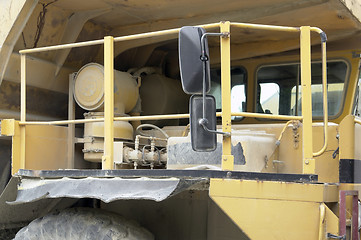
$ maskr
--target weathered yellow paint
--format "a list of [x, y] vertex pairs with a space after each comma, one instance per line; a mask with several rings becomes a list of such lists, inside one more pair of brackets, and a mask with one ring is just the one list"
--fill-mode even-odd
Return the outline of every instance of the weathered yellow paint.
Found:
[[210, 196], [218, 196], [238, 198], [265, 199], [280, 200], [311, 202], [338, 202], [338, 185], [308, 183], [280, 182], [272, 181], [243, 180], [217, 179], [211, 179], [210, 190]]
[[39, 170], [49, 170], [66, 169], [68, 166], [68, 162], [67, 141], [68, 131], [67, 127], [53, 126], [24, 126], [26, 129], [26, 144], [27, 148], [26, 155], [26, 169]]
[[[294, 162], [298, 161], [298, 155], [301, 155], [299, 154], [296, 149], [296, 154], [293, 154], [294, 158], [289, 158], [289, 154], [291, 153], [295, 153], [295, 151], [291, 151], [287, 152], [288, 155], [280, 155], [283, 159], [281, 160], [285, 161], [286, 158], [290, 159], [289, 161], [292, 161], [292, 163], [290, 162], [288, 164], [281, 167], [275, 167], [274, 170], [270, 170], [272, 171], [280, 172], [297, 173], [304, 172], [305, 163], [303, 167], [300, 168], [304, 170], [299, 171], [298, 163], [293, 163]], [[317, 164], [312, 160], [314, 159], [307, 159], [308, 164], [308, 168], [313, 169], [313, 172], [317, 172], [317, 175], [320, 171], [325, 172], [327, 172], [322, 170], [324, 165]], [[233, 162], [231, 159], [232, 157], [230, 153], [229, 154], [225, 154], [223, 158], [224, 160], [224, 169], [232, 169], [233, 167]], [[294, 56], [281, 56], [283, 57], [278, 57], [278, 59], [286, 60], [293, 59], [292, 61], [294, 61], [294, 59], [299, 59]], [[74, 123], [76, 122], [79, 123], [83, 121], [72, 121], [68, 122], [64, 121], [59, 121], [61, 122], [52, 122], [52, 124], [69, 123]], [[263, 62], [271, 62], [270, 58], [266, 58], [268, 59], [257, 59], [258, 63]], [[127, 38], [127, 37], [121, 37], [116, 39], [120, 40], [124, 41], [129, 38]], [[252, 70], [253, 65], [252, 64], [248, 64], [248, 60], [246, 65], [247, 67], [248, 68], [249, 65], [251, 70]], [[249, 71], [250, 77], [255, 77], [254, 73], [252, 71]], [[158, 35], [169, 33], [165, 31], [166, 32], [160, 32], [154, 33]], [[227, 40], [228, 42], [229, 38], [223, 38], [222, 37], [221, 42]], [[246, 117], [257, 117], [257, 115], [251, 114], [250, 115]], [[134, 35], [133, 37], [139, 38], [142, 36], [138, 35]], [[225, 124], [225, 128], [229, 128], [232, 126]], [[298, 31], [298, 29], [292, 28], [292, 31]], [[252, 95], [249, 95], [248, 99], [252, 99]], [[322, 175], [326, 176], [328, 174], [326, 173], [322, 173]], [[292, 142], [292, 141], [292, 137], [287, 139]], [[311, 141], [305, 140], [304, 141], [308, 143]], [[226, 23], [221, 23], [221, 25], [226, 25]], [[337, 181], [335, 176], [333, 181]], [[144, 37], [149, 36], [146, 34], [144, 34]], [[248, 89], [249, 89], [253, 88], [250, 85]], [[350, 58], [350, 54], [348, 54], [347, 57]], [[223, 112], [222, 116], [223, 115], [228, 115]], [[316, 145], [318, 141], [314, 141]], [[308, 46], [309, 43], [308, 43], [304, 44]], [[311, 151], [313, 147], [314, 148], [313, 144], [311, 148]], [[294, 165], [290, 168], [289, 165]], [[227, 59], [230, 57], [226, 55]], [[24, 122], [22, 122], [22, 124], [27, 124]], [[255, 60], [250, 60], [250, 62], [254, 61]], [[306, 30], [309, 27], [305, 27]], [[272, 117], [278, 117], [273, 115]], [[333, 136], [329, 137], [333, 139]], [[48, 124], [46, 123], [40, 123], [43, 124]], [[212, 25], [213, 27], [216, 25]], [[173, 30], [171, 31], [175, 31], [177, 30]], [[302, 43], [302, 39], [301, 37], [301, 41]], [[222, 102], [226, 102], [228, 101], [224, 101]], [[153, 117], [157, 118], [157, 116]], [[292, 143], [290, 144], [292, 147]], [[225, 52], [229, 53], [228, 51]], [[249, 118], [245, 119], [248, 120]], [[230, 105], [227, 106], [230, 107]], [[322, 179], [322, 177], [319, 178]], [[309, 30], [308, 33], [309, 35]], [[51, 49], [53, 48], [52, 46]], [[307, 135], [305, 138], [306, 139]], [[283, 151], [278, 151], [281, 152]], [[308, 41], [309, 42], [309, 38]]]
[[233, 170], [234, 168], [234, 156], [232, 155], [222, 155], [222, 169], [225, 170]]
[[[337, 201], [338, 195], [338, 187], [320, 184], [309, 184], [244, 180], [229, 180], [211, 179], [209, 195], [217, 204], [238, 226], [251, 240], [276, 239], [325, 239], [326, 233], [338, 234], [338, 219], [333, 212], [322, 202], [329, 201]], [[322, 207], [325, 211], [324, 216], [324, 222], [320, 219]]]
[[[328, 145], [325, 152], [321, 155], [315, 158], [316, 164], [316, 168], [315, 172], [318, 176], [319, 183], [320, 182], [336, 183], [339, 182], [339, 154], [334, 159], [332, 155], [339, 146], [339, 142], [337, 138], [337, 134], [339, 133], [339, 126], [334, 124], [329, 124], [327, 131], [328, 131]], [[313, 149], [319, 149], [323, 144], [322, 140], [324, 135], [323, 131], [323, 127], [320, 123], [317, 127], [313, 126], [312, 131], [313, 129]]]
[[326, 42], [322, 42], [322, 79], [323, 99], [323, 109], [324, 129], [324, 143], [322, 147], [318, 152], [314, 153], [313, 152], [313, 157], [315, 157], [319, 156], [324, 153], [327, 147], [328, 143], [328, 107], [327, 88], [327, 76], [326, 49]]
[[321, 239], [327, 239], [326, 236], [327, 233], [331, 233], [335, 235], [337, 235], [339, 231], [339, 220], [337, 215], [328, 207], [323, 203], [321, 205], [325, 208], [326, 212], [325, 213], [325, 217], [323, 225], [323, 235]]
[[15, 132], [15, 127], [16, 121], [13, 119], [4, 119], [2, 120], [1, 121], [1, 135], [8, 136], [14, 136]]
[[340, 159], [354, 159], [355, 147], [355, 140], [354, 142], [355, 136], [355, 124], [354, 119], [355, 117], [351, 115], [347, 115], [341, 122], [339, 128], [339, 151]]
[[114, 131], [113, 127], [114, 109], [114, 38], [110, 36], [104, 37], [104, 155], [102, 159], [102, 169], [114, 169], [114, 161], [113, 157], [114, 151]]
[[12, 138], [12, 143], [11, 156], [12, 154], [11, 163], [11, 172], [13, 176], [21, 167], [20, 162], [20, 129], [19, 122], [14, 120], [15, 119], [4, 119], [2, 120], [1, 121], [1, 134], [7, 136], [11, 136]]
[[[338, 221], [336, 216], [324, 203], [337, 203], [339, 189], [338, 185], [327, 184], [274, 182], [245, 180], [211, 179], [210, 188], [210, 196], [231, 219], [252, 239], [325, 239], [326, 233], [338, 234]], [[313, 150], [323, 135], [320, 131], [321, 127], [312, 126], [311, 79], [310, 27], [301, 27], [301, 56], [303, 122], [301, 139], [303, 144], [300, 148], [294, 145], [297, 131], [289, 131], [287, 126], [274, 127], [266, 124], [258, 129], [264, 129], [269, 132], [276, 132], [283, 136], [281, 145], [277, 150], [278, 158], [273, 158], [284, 165], [275, 167], [275, 163], [270, 163], [271, 172], [304, 173], [314, 173], [319, 174], [321, 180], [338, 182], [337, 173], [327, 178], [330, 173], [328, 166], [332, 166], [332, 171], [337, 171], [337, 160], [330, 160], [330, 156], [321, 155], [315, 162]], [[13, 137], [13, 175], [19, 168], [34, 169], [56, 169], [70, 167], [69, 161], [72, 151], [68, 153], [67, 140], [70, 144], [69, 138], [74, 138], [74, 131], [69, 131], [65, 128], [54, 126], [38, 126], [26, 125], [26, 105], [25, 96], [26, 78], [25, 55], [21, 55], [22, 84], [21, 101], [21, 125], [13, 120], [5, 123], [4, 133]], [[104, 37], [104, 61], [105, 65], [104, 78], [105, 103], [104, 126], [104, 153], [102, 165], [102, 169], [113, 169], [114, 135], [114, 88], [113, 81], [114, 41], [113, 37]], [[224, 132], [231, 133], [230, 68], [230, 37], [221, 37], [222, 93], [222, 126]], [[222, 170], [234, 170], [234, 160], [231, 154], [231, 140], [230, 136], [224, 136], [223, 141]], [[354, 131], [350, 126], [350, 122], [346, 122], [339, 127], [343, 132], [343, 144], [348, 144]], [[329, 137], [335, 139], [330, 143], [329, 154], [337, 145], [335, 138], [336, 125], [325, 130], [325, 143], [328, 139], [328, 131], [332, 131]], [[230, 32], [230, 22], [221, 22], [221, 32]], [[344, 152], [339, 156], [350, 155], [354, 152], [354, 146]], [[78, 123], [82, 121], [59, 121], [51, 124], [68, 123], [66, 124]], [[278, 59], [285, 60], [299, 61], [294, 57], [284, 56]], [[256, 70], [256, 62], [244, 64], [251, 69]], [[254, 86], [251, 86], [252, 91], [248, 98], [253, 100], [255, 95]], [[256, 118], [260, 115], [249, 113], [244, 116]], [[257, 59], [258, 63], [264, 63], [269, 59]], [[249, 76], [256, 80], [255, 70]], [[321, 151], [327, 150], [327, 143]], [[129, 39], [121, 36], [118, 40]], [[72, 112], [68, 112], [71, 119]], [[271, 118], [278, 118], [274, 114]], [[25, 144], [28, 150], [25, 153]], [[254, 122], [260, 121], [253, 118]], [[315, 128], [318, 132], [314, 133]], [[302, 117], [293, 117], [298, 119]]]
[[[230, 68], [231, 64], [230, 59], [230, 22], [221, 22], [220, 27], [220, 31], [223, 33], [228, 33], [229, 36], [225, 37], [225, 36], [221, 37], [221, 80], [222, 102], [222, 128], [223, 132], [231, 133], [231, 77]], [[231, 157], [231, 149], [232, 145], [231, 140], [231, 136], [227, 136], [223, 135], [223, 142], [222, 147], [223, 151], [222, 156], [222, 170], [233, 170], [234, 160], [232, 155]]]
[[315, 172], [315, 163], [313, 158], [312, 131], [312, 102], [311, 95], [312, 97], [311, 84], [311, 56], [310, 33], [310, 27], [308, 26], [301, 27], [300, 42], [300, 52], [301, 74], [302, 98], [303, 132], [303, 173], [307, 173], [311, 174]]
[[11, 169], [12, 175], [16, 174], [19, 169], [48, 170], [66, 169], [68, 165], [67, 153], [67, 128], [58, 126], [23, 126], [26, 130], [26, 139], [25, 143], [27, 147], [25, 158], [26, 159], [25, 166], [22, 166], [20, 154], [21, 144], [21, 137], [20, 139], [21, 127], [18, 121], [11, 119], [5, 119], [1, 121], [2, 133], [4, 135], [12, 137], [12, 150]]

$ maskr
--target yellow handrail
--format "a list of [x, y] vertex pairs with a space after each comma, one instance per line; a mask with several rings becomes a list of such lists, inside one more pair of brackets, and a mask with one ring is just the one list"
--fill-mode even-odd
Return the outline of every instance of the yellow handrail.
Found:
[[[189, 118], [190, 114], [170, 114], [166, 115], [159, 115], [137, 116], [114, 117], [114, 121], [134, 121], [157, 120], [181, 119]], [[81, 124], [95, 122], [103, 122], [105, 118], [98, 118], [94, 119], [82, 119], [70, 120], [48, 121], [20, 121], [19, 124], [20, 126], [27, 125], [58, 125], [77, 124]], [[232, 112], [230, 116], [240, 116], [245, 117], [262, 118], [266, 119], [285, 120], [302, 120], [302, 116], [275, 115], [263, 114], [259, 113], [237, 112]], [[222, 113], [217, 111], [216, 116], [218, 117], [222, 117]]]
[[113, 169], [114, 165], [114, 111], [114, 38], [110, 36], [104, 37], [104, 153], [102, 159], [102, 170]]
[[[101, 40], [95, 40], [75, 43], [63, 44], [45, 47], [41, 47], [29, 49], [20, 50], [19, 53], [22, 54], [38, 53], [39, 52], [59, 50], [66, 49], [76, 48], [81, 47], [99, 45], [104, 44], [104, 39], [99, 39]], [[145, 33], [135, 34], [127, 36], [116, 37], [114, 38], [114, 42], [128, 41], [142, 39], [146, 38], [163, 36], [168, 35], [174, 35], [174, 39], [177, 38], [177, 34], [180, 30], [180, 28], [174, 28], [176, 29], [171, 29], [151, 32]], [[198, 27], [202, 27], [206, 29], [215, 28], [220, 26], [220, 23], [212, 23], [214, 24], [210, 24], [198, 25]]]
[[320, 151], [313, 153], [314, 158], [315, 157], [319, 156], [324, 153], [327, 147], [328, 143], [328, 109], [327, 90], [327, 74], [326, 55], [326, 42], [322, 41], [322, 77], [323, 97], [323, 106], [324, 134], [324, 144]]
[[355, 115], [354, 122], [356, 123], [360, 125], [361, 125], [361, 119], [356, 116]]
[[[19, 51], [21, 55], [21, 116], [20, 120], [21, 132], [21, 149], [20, 153], [21, 165], [25, 169], [25, 125], [56, 125], [75, 124], [91, 122], [100, 122], [104, 121], [107, 126], [105, 129], [112, 129], [112, 125], [113, 121], [132, 121], [162, 119], [172, 119], [189, 118], [189, 114], [156, 115], [150, 116], [115, 117], [111, 109], [111, 100], [112, 85], [108, 83], [113, 81], [110, 70], [105, 75], [105, 86], [104, 91], [106, 96], [104, 101], [105, 107], [104, 118], [94, 119], [71, 120], [42, 122], [36, 121], [26, 121], [26, 54], [65, 49], [104, 44], [109, 46], [104, 48], [105, 52], [105, 64], [104, 69], [112, 69], [113, 57], [113, 42], [119, 42], [135, 40], [153, 37], [168, 36], [175, 39], [180, 28], [164, 30], [118, 37], [108, 37], [98, 40], [29, 49]], [[231, 116], [236, 116], [260, 118], [283, 120], [302, 120], [307, 126], [305, 131], [303, 140], [304, 152], [311, 152], [310, 156], [307, 155], [308, 160], [323, 153], [327, 147], [327, 128], [328, 122], [327, 115], [327, 89], [326, 60], [326, 43], [322, 40], [322, 57], [324, 101], [324, 145], [319, 152], [312, 153], [312, 144], [305, 144], [307, 141], [312, 140], [312, 110], [302, 111], [302, 116], [293, 116], [275, 115], [241, 112], [243, 113], [234, 113], [230, 112], [230, 89], [225, 90], [225, 87], [230, 88], [230, 33], [225, 37], [221, 38], [221, 60], [223, 72], [222, 75], [222, 105], [223, 113], [217, 113], [217, 116], [222, 116], [222, 127], [224, 132], [231, 132]], [[230, 32], [231, 27], [276, 31], [297, 32], [301, 33], [303, 28], [305, 32], [309, 31], [305, 36], [309, 39], [309, 32], [312, 31], [320, 34], [324, 34], [321, 29], [314, 27], [293, 27], [277, 26], [243, 23], [220, 22], [211, 24], [198, 25], [207, 29], [219, 27], [221, 32]], [[223, 142], [223, 153], [222, 162], [231, 160], [224, 169], [233, 169], [233, 161], [230, 154], [231, 143], [230, 137], [226, 136]], [[111, 161], [107, 161], [107, 156], [104, 160], [108, 163], [102, 167], [106, 169], [112, 168], [112, 153], [111, 146], [107, 152]], [[310, 44], [308, 40], [301, 44], [301, 52], [307, 55], [309, 54]], [[105, 142], [107, 147], [112, 145], [114, 140], [111, 134], [105, 134]], [[310, 65], [310, 57], [308, 57], [302, 61]], [[310, 77], [310, 71], [305, 67], [304, 73]], [[302, 92], [302, 99], [306, 99], [306, 93]], [[107, 39], [111, 39], [112, 44], [106, 44]], [[308, 91], [307, 98], [312, 98]], [[307, 87], [310, 88], [310, 82], [309, 82]], [[310, 100], [308, 99], [308, 105]]]

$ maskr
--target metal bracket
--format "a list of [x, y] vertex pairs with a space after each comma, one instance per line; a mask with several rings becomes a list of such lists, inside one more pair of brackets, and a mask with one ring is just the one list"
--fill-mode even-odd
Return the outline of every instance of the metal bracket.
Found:
[[293, 124], [292, 131], [293, 129], [293, 135], [294, 147], [296, 150], [299, 146], [299, 134], [298, 130], [300, 126], [300, 122], [298, 121], [294, 121]]
[[217, 134], [221, 134], [225, 136], [226, 137], [230, 137], [231, 135], [231, 133], [227, 132], [218, 131], [210, 130], [207, 126], [208, 120], [205, 118], [203, 118], [199, 120], [199, 125], [201, 125], [205, 131], [207, 131], [211, 133]]
[[209, 57], [206, 55], [205, 44], [205, 40], [206, 40], [208, 36], [218, 36], [224, 38], [226, 38], [230, 36], [230, 32], [223, 32], [221, 33], [204, 33], [201, 38], [201, 61], [203, 61], [203, 90], [202, 94], [203, 100], [203, 118], [199, 120], [199, 125], [201, 125], [205, 131], [216, 134], [222, 134], [226, 137], [230, 137], [231, 135], [230, 133], [226, 132], [225, 132], [210, 130], [207, 126], [208, 121], [205, 116], [206, 116], [205, 112], [206, 110], [205, 106], [206, 86], [206, 61], [209, 61]]
[[224, 38], [229, 38], [230, 36], [230, 32], [222, 32], [222, 33], [221, 37]]
[[346, 235], [342, 236], [338, 236], [330, 233], [327, 233], [326, 237], [328, 238], [326, 239], [337, 239], [346, 240]]
[[104, 150], [102, 149], [83, 149], [82, 152], [85, 153], [104, 153]]
[[358, 215], [359, 211], [358, 206], [358, 191], [354, 190], [340, 190], [339, 195], [339, 234], [344, 238], [340, 238], [340, 239], [344, 239], [346, 240], [346, 196], [352, 196], [352, 217], [351, 230], [352, 240], [359, 240], [358, 221]]
[[352, 52], [352, 58], [361, 58], [361, 54], [360, 53]]

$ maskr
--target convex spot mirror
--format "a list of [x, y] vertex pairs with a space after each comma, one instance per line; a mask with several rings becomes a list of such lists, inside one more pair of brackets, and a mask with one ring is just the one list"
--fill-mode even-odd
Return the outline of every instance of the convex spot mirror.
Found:
[[[205, 83], [206, 87], [205, 91], [209, 93], [210, 87], [210, 70], [209, 61], [202, 61], [201, 57], [202, 55], [202, 45], [201, 40], [202, 36], [206, 33], [205, 29], [199, 27], [195, 27], [187, 26], [181, 28], [179, 34], [179, 60], [181, 80], [183, 89], [185, 93], [190, 94], [202, 94], [203, 88], [203, 73], [205, 73]], [[207, 37], [204, 40], [204, 46], [205, 56], [208, 57], [209, 55], [208, 44]]]
[[[212, 151], [216, 150], [217, 146], [217, 136], [214, 132], [206, 131], [199, 123], [200, 120], [203, 119], [203, 95], [192, 95], [190, 99], [190, 123], [191, 135], [192, 149], [195, 151], [201, 151], [203, 152], [208, 151]], [[216, 131], [216, 102], [214, 97], [210, 95], [206, 95], [204, 100], [206, 111], [204, 116], [207, 121], [206, 126], [209, 130]]]

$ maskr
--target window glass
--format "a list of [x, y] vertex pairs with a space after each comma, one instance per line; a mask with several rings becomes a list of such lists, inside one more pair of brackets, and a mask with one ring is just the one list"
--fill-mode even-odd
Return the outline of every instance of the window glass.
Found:
[[[246, 73], [244, 69], [240, 67], [233, 67], [231, 70], [231, 112], [240, 112], [245, 111], [246, 101]], [[216, 100], [216, 105], [217, 111], [221, 111], [222, 106], [221, 91], [221, 71], [218, 67], [218, 69], [211, 69], [211, 89], [209, 94], [213, 95]]]
[[353, 110], [353, 115], [360, 117], [361, 117], [361, 99], [360, 101], [361, 93], [361, 72], [360, 70], [360, 75], [358, 81], [355, 93], [354, 103]]
[[[301, 115], [301, 108], [302, 110], [301, 99], [300, 70], [300, 64], [292, 64], [290, 65], [270, 66], [262, 67], [258, 70], [257, 77], [257, 85], [256, 112], [263, 113], [285, 115]], [[328, 62], [327, 67], [327, 77], [328, 83], [327, 87], [328, 95], [328, 109], [330, 117], [338, 114], [341, 109], [341, 105], [343, 101], [344, 84], [346, 79], [347, 67], [346, 63], [342, 61]], [[312, 63], [311, 68], [312, 80], [312, 84], [311, 88], [312, 92], [312, 110], [313, 116], [323, 116], [322, 79], [322, 67], [321, 63]]]
[[274, 83], [260, 83], [260, 89], [261, 93], [260, 98], [260, 106], [257, 106], [263, 109], [258, 109], [259, 112], [262, 112], [268, 114], [274, 114], [272, 113], [278, 114], [279, 112], [279, 102], [280, 90], [278, 84]]

